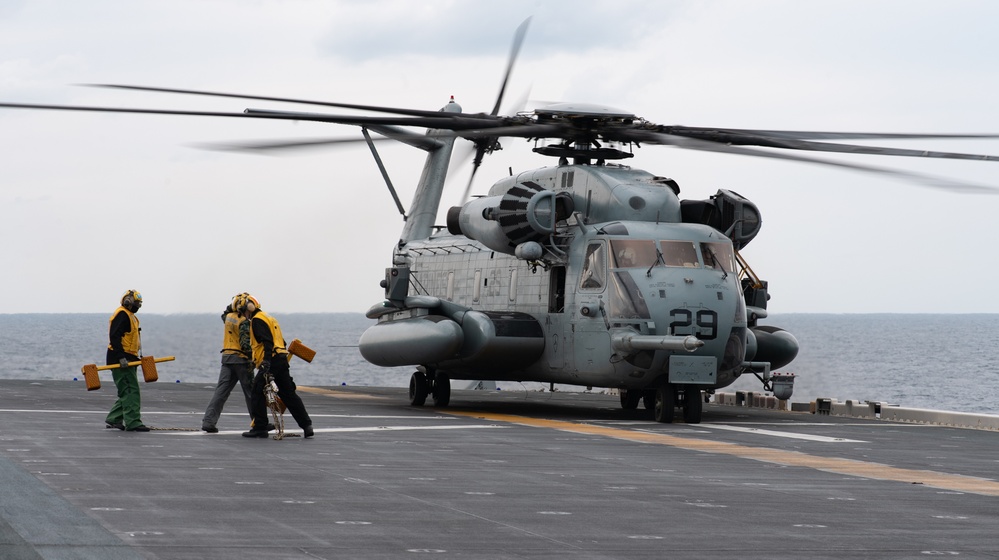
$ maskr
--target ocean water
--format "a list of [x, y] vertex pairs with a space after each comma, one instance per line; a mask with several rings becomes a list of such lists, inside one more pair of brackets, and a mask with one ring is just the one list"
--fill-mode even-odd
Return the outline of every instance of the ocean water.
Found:
[[[5, 367], [0, 368], [0, 378], [21, 379], [81, 379], [81, 367], [86, 364], [105, 365], [109, 314], [0, 314], [0, 332], [4, 333], [0, 346]], [[335, 385], [408, 386], [411, 368], [381, 368], [370, 364], [361, 357], [356, 345], [360, 335], [373, 322], [360, 313], [294, 314], [275, 314], [287, 341], [297, 338], [318, 353], [312, 364], [297, 359], [292, 362], [292, 374], [298, 383], [308, 385]], [[145, 314], [140, 311], [137, 315], [141, 324], [143, 355], [156, 357], [175, 356], [176, 360], [157, 364], [159, 382], [217, 383], [220, 368], [223, 324], [218, 314], [183, 314], [165, 315]], [[111, 372], [101, 372], [102, 385], [111, 383]]]
[[[999, 414], [999, 315], [873, 314], [785, 314], [768, 317], [766, 324], [779, 326], [793, 333], [802, 347], [796, 360], [781, 371], [796, 373], [793, 402], [806, 402], [819, 397], [882, 401], [903, 406]], [[0, 355], [3, 361], [0, 379], [78, 379], [82, 386], [81, 366], [91, 363], [104, 364], [108, 323], [108, 314], [0, 314]], [[413, 368], [381, 368], [365, 362], [355, 346], [363, 330], [374, 323], [358, 313], [276, 314], [287, 340], [298, 338], [318, 353], [312, 364], [297, 359], [292, 362], [292, 374], [298, 384], [309, 385], [407, 386]], [[175, 361], [157, 364], [160, 382], [215, 384], [219, 372], [222, 324], [217, 314], [152, 315], [140, 313], [144, 355], [177, 357]], [[756, 378], [747, 374], [726, 390], [762, 390]], [[500, 383], [501, 390], [540, 390], [548, 386], [537, 383]], [[101, 372], [102, 384], [113, 387], [109, 372]], [[572, 386], [556, 386], [561, 390], [583, 390]]]
[[[797, 359], [780, 371], [796, 373], [793, 402], [808, 401], [818, 397], [879, 401], [910, 407], [994, 414], [999, 414], [999, 314], [787, 314], [770, 316], [764, 323], [784, 328], [794, 334], [801, 347]], [[758, 390], [759, 382], [745, 375], [727, 390]]]

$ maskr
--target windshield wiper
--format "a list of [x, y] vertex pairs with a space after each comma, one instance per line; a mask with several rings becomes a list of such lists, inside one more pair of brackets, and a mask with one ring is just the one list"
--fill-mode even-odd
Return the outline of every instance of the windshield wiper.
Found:
[[717, 265], [721, 269], [723, 273], [723, 279], [726, 279], [728, 274], [727, 270], [724, 268], [723, 264], [714, 252], [709, 246], [705, 245], [704, 244], [703, 249], [709, 254], [712, 259], [713, 263]]
[[651, 272], [653, 268], [655, 268], [657, 264], [662, 263], [665, 267], [665, 261], [664, 256], [657, 246], [656, 248], [657, 256], [656, 260], [652, 264], [647, 271], [646, 276], [651, 278]]

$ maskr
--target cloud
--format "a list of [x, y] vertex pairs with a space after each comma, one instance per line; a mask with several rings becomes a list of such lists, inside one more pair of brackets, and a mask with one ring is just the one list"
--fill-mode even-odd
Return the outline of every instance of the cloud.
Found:
[[[517, 0], [499, 5], [471, 2], [194, 1], [150, 2], [5, 2], [0, 13], [0, 100], [229, 111], [296, 106], [241, 100], [81, 88], [68, 84], [110, 82], [437, 109], [453, 94], [468, 112], [492, 110], [515, 29], [528, 16], [533, 17], [503, 110], [528, 90], [533, 101], [575, 101], [610, 105], [664, 124], [758, 128], [932, 132], [999, 131], [998, 73], [990, 71], [999, 41], [991, 31], [999, 6], [989, 2], [734, 1], [586, 2]], [[279, 157], [200, 151], [190, 145], [227, 141], [358, 135], [355, 127], [310, 123], [0, 110], [0, 150], [6, 156], [0, 194], [0, 233], [6, 241], [7, 279], [0, 311], [102, 311], [129, 286], [144, 291], [147, 313], [214, 311], [235, 292], [254, 291], [276, 311], [362, 311], [383, 297], [379, 283], [403, 223], [365, 146]], [[704, 199], [720, 188], [732, 188], [759, 204], [765, 227], [744, 254], [771, 285], [775, 311], [999, 311], [953, 272], [963, 266], [986, 278], [996, 273], [990, 226], [997, 201], [942, 193], [883, 178], [798, 164], [644, 146], [628, 164], [679, 180], [685, 198]], [[553, 164], [521, 140], [507, 138], [476, 175], [477, 193], [510, 173]], [[855, 161], [996, 184], [996, 163], [851, 158]], [[409, 206], [424, 154], [405, 146], [385, 144], [377, 148], [405, 205]], [[997, 152], [996, 142], [907, 142], [904, 147]], [[444, 193], [444, 207], [456, 202], [470, 171], [465, 163]]]
[[[515, 29], [527, 18], [532, 18], [523, 57], [542, 57], [561, 52], [590, 53], [609, 48], [620, 49], [637, 44], [648, 31], [668, 24], [670, 20], [685, 11], [684, 3], [651, 3], [632, 0], [613, 2], [593, 2], [583, 6], [572, 0], [519, 0], [488, 4], [451, 0], [415, 4], [402, 0], [382, 1], [343, 5], [331, 13], [331, 22], [319, 42], [321, 53], [350, 62], [365, 62], [373, 59], [428, 56], [446, 58], [490, 57], [508, 54], [497, 46], [511, 45]], [[642, 12], [641, 18], [630, 17], [634, 10]]]

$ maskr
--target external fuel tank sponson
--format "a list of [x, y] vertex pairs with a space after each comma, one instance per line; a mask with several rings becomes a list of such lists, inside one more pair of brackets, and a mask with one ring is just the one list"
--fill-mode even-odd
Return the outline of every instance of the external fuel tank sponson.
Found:
[[462, 328], [454, 321], [439, 315], [425, 315], [417, 317], [398, 320], [380, 322], [364, 331], [358, 343], [360, 352], [366, 360], [378, 366], [389, 367], [435, 363], [444, 359], [457, 355], [462, 346], [463, 338]]
[[799, 351], [799, 343], [791, 333], [780, 328], [771, 326], [757, 326], [748, 330], [747, 345], [745, 360], [750, 361], [769, 362], [772, 371], [785, 366], [793, 361]]
[[441, 362], [439, 367], [461, 369], [470, 367], [483, 372], [516, 370], [531, 364], [540, 358], [545, 348], [544, 332], [539, 322], [532, 315], [516, 312], [491, 312], [469, 311], [462, 314], [461, 325], [464, 337], [459, 359]]
[[366, 330], [359, 340], [359, 350], [364, 358], [374, 364], [387, 367], [410, 365], [431, 365], [443, 368], [474, 368], [497, 371], [518, 369], [536, 361], [543, 353], [545, 342], [542, 328], [535, 318], [524, 313], [467, 311], [456, 314], [455, 320], [441, 315], [426, 315], [398, 320], [382, 321]]

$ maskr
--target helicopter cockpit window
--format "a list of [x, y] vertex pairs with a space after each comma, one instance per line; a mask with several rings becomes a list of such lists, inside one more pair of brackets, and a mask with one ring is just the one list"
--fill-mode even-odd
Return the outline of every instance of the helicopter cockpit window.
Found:
[[610, 242], [611, 251], [613, 256], [615, 268], [647, 268], [653, 265], [657, 259], [657, 255], [655, 246], [653, 240], [615, 239]]
[[615, 271], [610, 277], [608, 316], [612, 319], [647, 319], [651, 317], [648, 306], [640, 289], [634, 278], [633, 273], [622, 271]]
[[606, 262], [604, 244], [600, 242], [592, 243], [587, 247], [580, 276], [580, 288], [583, 290], [594, 290], [598, 291], [603, 289], [606, 279]]
[[729, 273], [734, 273], [736, 269], [733, 247], [728, 243], [723, 243], [714, 242], [710, 243], [701, 243], [701, 250], [704, 260], [705, 266], [723, 271]]
[[694, 243], [690, 241], [675, 241], [663, 240], [659, 242], [662, 248], [664, 261], [666, 266], [677, 267], [699, 267], [699, 262]]

